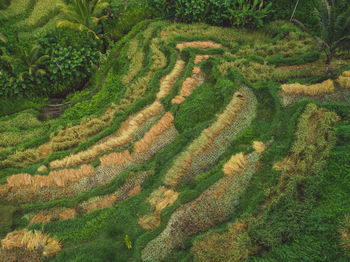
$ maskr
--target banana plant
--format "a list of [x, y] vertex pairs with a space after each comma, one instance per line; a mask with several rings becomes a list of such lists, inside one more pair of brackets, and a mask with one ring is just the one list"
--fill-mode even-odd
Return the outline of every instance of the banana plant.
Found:
[[331, 61], [336, 53], [337, 48], [341, 47], [344, 43], [350, 43], [350, 8], [340, 14], [336, 14], [335, 0], [318, 0], [318, 6], [315, 10], [315, 14], [318, 20], [320, 28], [320, 32], [319, 36], [312, 33], [300, 20], [294, 19], [292, 21], [299, 25], [302, 29], [310, 35], [326, 54], [325, 69], [326, 73], [329, 74], [331, 73], [330, 66]]

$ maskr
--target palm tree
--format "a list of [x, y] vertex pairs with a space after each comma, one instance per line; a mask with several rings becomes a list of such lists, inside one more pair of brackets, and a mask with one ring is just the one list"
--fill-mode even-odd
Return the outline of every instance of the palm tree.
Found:
[[65, 5], [60, 11], [65, 13], [67, 18], [68, 19], [60, 21], [56, 24], [57, 28], [63, 27], [67, 27], [76, 30], [82, 31], [86, 31], [93, 34], [97, 40], [99, 38], [95, 31], [96, 27], [100, 20], [108, 18], [106, 16], [102, 16], [102, 13], [105, 8], [109, 6], [109, 3], [98, 0], [73, 0], [70, 5]]
[[40, 46], [35, 45], [28, 49], [22, 49], [19, 57], [13, 57], [9, 55], [4, 55], [0, 57], [3, 60], [9, 64], [12, 68], [14, 70], [21, 72], [18, 76], [20, 81], [24, 81], [24, 76], [28, 75], [29, 76], [37, 76], [37, 77], [45, 75], [46, 73], [44, 69], [42, 69], [43, 63], [50, 57], [47, 55], [41, 55], [39, 51], [40, 51]]
[[329, 65], [331, 61], [335, 54], [336, 49], [346, 42], [350, 42], [350, 7], [344, 12], [338, 15], [336, 13], [335, 0], [319, 0], [318, 8], [315, 8], [315, 12], [319, 22], [320, 28], [320, 36], [315, 36], [303, 23], [296, 19], [292, 20], [299, 25], [305, 31], [317, 42], [326, 54], [326, 60], [325, 64], [326, 68], [326, 73], [330, 73]]

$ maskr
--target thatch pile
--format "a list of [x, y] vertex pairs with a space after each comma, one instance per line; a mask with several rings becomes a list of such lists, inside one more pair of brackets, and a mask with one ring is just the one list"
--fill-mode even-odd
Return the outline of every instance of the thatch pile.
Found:
[[134, 152], [137, 153], [142, 153], [149, 149], [149, 148], [153, 143], [155, 141], [167, 130], [174, 124], [174, 116], [169, 112], [167, 112], [149, 131], [145, 134], [143, 138], [135, 143], [134, 148]]
[[185, 66], [185, 62], [182, 60], [177, 60], [173, 69], [170, 73], [160, 80], [160, 88], [158, 93], [157, 94], [157, 100], [158, 100], [168, 95], [177, 78], [179, 77], [184, 69]]
[[341, 76], [340, 75], [338, 79], [337, 80], [338, 84], [343, 88], [349, 88], [350, 90], [350, 71], [346, 71], [344, 72], [343, 72]]
[[123, 146], [132, 141], [133, 135], [142, 124], [152, 117], [156, 116], [162, 112], [163, 108], [162, 104], [157, 101], [139, 112], [135, 115], [131, 116], [125, 121], [121, 125], [118, 131], [113, 135], [108, 138], [104, 141], [99, 144], [95, 144], [90, 148], [86, 150], [73, 155], [71, 155], [60, 160], [55, 160], [50, 163], [50, 168], [62, 168], [76, 165], [87, 162], [91, 162], [100, 154], [107, 151], [113, 150], [119, 146]]
[[192, 41], [188, 42], [182, 42], [177, 44], [176, 47], [177, 48], [181, 51], [185, 48], [188, 47], [204, 49], [215, 48], [225, 48], [220, 43], [216, 43], [212, 41]]
[[124, 164], [128, 162], [133, 162], [134, 160], [129, 151], [127, 150], [126, 150], [122, 152], [117, 152], [108, 154], [101, 157], [100, 158], [101, 166], [106, 166], [119, 165]]
[[266, 150], [267, 147], [266, 146], [263, 142], [257, 141], [253, 141], [253, 147], [255, 151], [261, 154], [262, 153]]
[[281, 87], [283, 91], [285, 94], [298, 95], [308, 95], [313, 96], [332, 93], [335, 91], [334, 81], [329, 79], [321, 83], [310, 85], [303, 85], [298, 83], [290, 84], [283, 84]]
[[31, 251], [36, 250], [42, 250], [44, 256], [51, 256], [55, 255], [61, 251], [61, 243], [57, 240], [51, 237], [36, 230], [34, 232], [24, 229], [19, 231], [15, 231], [7, 234], [7, 235], [2, 241], [1, 239], [2, 248], [5, 249], [20, 248], [24, 248]]
[[231, 157], [231, 158], [223, 167], [223, 171], [225, 175], [231, 176], [237, 173], [243, 172], [242, 171], [246, 163], [246, 161], [243, 153], [241, 152]]
[[151, 215], [147, 215], [138, 220], [138, 224], [142, 227], [147, 230], [151, 230], [159, 226], [161, 222], [161, 211], [165, 208], [172, 205], [177, 199], [179, 194], [180, 193], [173, 191], [175, 190], [164, 188], [166, 187], [161, 187], [152, 192], [152, 193], [147, 200], [151, 205], [153, 209], [153, 214]]
[[23, 190], [23, 187], [30, 187], [30, 190], [36, 190], [40, 188], [49, 187], [53, 185], [60, 187], [65, 187], [68, 183], [72, 183], [76, 182], [85, 177], [91, 176], [95, 171], [94, 167], [90, 165], [83, 165], [78, 169], [65, 169], [57, 171], [51, 171], [48, 176], [44, 176], [38, 175], [32, 176], [29, 174], [19, 174], [11, 176], [7, 178], [7, 186], [10, 188], [20, 189]]

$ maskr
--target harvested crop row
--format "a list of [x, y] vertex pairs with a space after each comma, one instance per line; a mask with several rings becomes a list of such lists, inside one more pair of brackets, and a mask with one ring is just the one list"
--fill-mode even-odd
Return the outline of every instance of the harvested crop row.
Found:
[[246, 164], [241, 173], [233, 173], [230, 175], [226, 175], [206, 190], [196, 199], [182, 206], [173, 213], [170, 218], [165, 229], [154, 239], [148, 243], [142, 252], [142, 261], [165, 261], [167, 257], [187, 239], [192, 236], [205, 231], [227, 220], [231, 217], [235, 207], [232, 203], [238, 201], [239, 197], [249, 183], [252, 176], [255, 172], [257, 163], [259, 159], [259, 154], [254, 152], [246, 157]]
[[182, 42], [177, 44], [176, 47], [177, 48], [181, 51], [185, 48], [188, 47], [204, 49], [215, 48], [224, 48], [224, 46], [222, 44], [211, 41], [193, 41], [189, 42]]
[[285, 94], [298, 95], [307, 95], [314, 96], [318, 95], [325, 94], [333, 93], [335, 90], [334, 82], [333, 81], [329, 79], [321, 83], [312, 85], [303, 85], [298, 83], [290, 84], [282, 84], [281, 88]]
[[343, 72], [341, 76], [340, 75], [338, 79], [337, 80], [338, 84], [343, 88], [345, 88], [350, 89], [350, 71], [346, 71], [344, 72]]
[[177, 60], [173, 69], [167, 76], [163, 77], [160, 81], [160, 88], [158, 93], [157, 94], [157, 98], [158, 100], [166, 96], [170, 93], [171, 89], [174, 84], [176, 80], [181, 74], [184, 69], [185, 65], [185, 63], [184, 61], [179, 59], [180, 60]]
[[151, 205], [153, 209], [153, 214], [149, 215], [145, 215], [145, 216], [139, 219], [138, 224], [143, 228], [146, 230], [152, 230], [157, 227], [160, 226], [161, 222], [161, 211], [165, 208], [172, 205], [177, 199], [179, 194], [180, 193], [173, 191], [175, 190], [164, 188], [166, 187], [160, 187], [151, 194], [147, 200]]
[[129, 151], [126, 150], [122, 152], [111, 153], [100, 157], [101, 166], [108, 166], [119, 165], [124, 164], [130, 161], [131, 162], [135, 161], [134, 160]]
[[1, 240], [2, 249], [9, 250], [15, 248], [22, 248], [30, 251], [41, 250], [43, 256], [47, 256], [49, 257], [55, 255], [61, 251], [62, 246], [60, 242], [54, 238], [48, 235], [36, 230], [34, 232], [24, 229], [19, 231], [15, 231], [7, 234], [5, 238]]
[[213, 123], [210, 127], [202, 131], [199, 137], [194, 140], [185, 151], [184, 151], [177, 157], [172, 166], [166, 174], [163, 181], [166, 185], [174, 187], [186, 180], [190, 179], [197, 174], [211, 166], [227, 148], [240, 131], [247, 127], [254, 118], [257, 104], [257, 100], [252, 92], [249, 88], [242, 88], [234, 94], [231, 101], [226, 108], [223, 113], [218, 116], [217, 121]]
[[179, 95], [178, 95], [171, 100], [172, 104], [179, 104], [183, 103], [188, 96], [191, 95], [195, 88], [201, 84], [204, 80], [204, 77], [199, 67], [195, 67], [192, 72], [192, 76], [186, 78], [182, 85]]
[[158, 102], [155, 102], [139, 112], [135, 115], [131, 116], [125, 121], [121, 125], [117, 132], [106, 139], [102, 142], [94, 145], [90, 148], [86, 150], [73, 155], [68, 156], [60, 160], [56, 160], [50, 163], [50, 168], [63, 168], [80, 164], [92, 161], [102, 153], [107, 151], [114, 150], [118, 147], [126, 145], [132, 141], [134, 133], [136, 132], [138, 128], [148, 120], [153, 117], [160, 114], [163, 110], [162, 104]]

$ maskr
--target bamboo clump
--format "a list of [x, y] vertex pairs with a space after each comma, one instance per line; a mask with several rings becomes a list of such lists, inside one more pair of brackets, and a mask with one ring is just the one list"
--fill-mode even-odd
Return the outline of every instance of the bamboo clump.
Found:
[[334, 82], [330, 79], [320, 83], [312, 85], [303, 85], [298, 83], [290, 84], [285, 84], [281, 86], [282, 89], [285, 94], [300, 95], [300, 94], [314, 96], [318, 95], [325, 94], [333, 93], [335, 90]]

